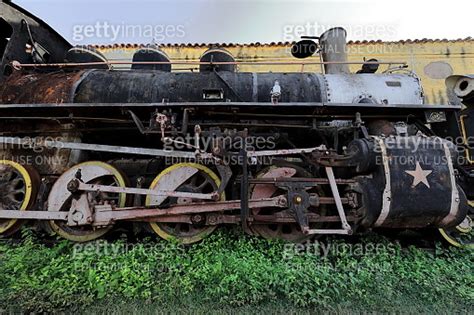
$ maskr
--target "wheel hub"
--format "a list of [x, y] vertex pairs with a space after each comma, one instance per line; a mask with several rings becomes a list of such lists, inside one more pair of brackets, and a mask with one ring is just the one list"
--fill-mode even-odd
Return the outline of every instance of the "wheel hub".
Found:
[[[306, 241], [313, 236], [307, 235], [301, 230], [299, 223], [273, 223], [263, 224], [256, 222], [250, 226], [251, 232], [267, 239], [282, 239], [289, 242], [293, 242], [297, 243]], [[270, 178], [293, 177], [308, 177], [311, 175], [299, 167], [291, 165], [287, 165], [281, 167], [275, 166], [268, 168], [257, 175], [257, 178]], [[251, 189], [251, 199], [269, 198], [288, 193], [272, 184], [262, 184], [256, 185]], [[279, 208], [259, 208], [251, 210], [254, 215], [273, 215], [275, 216], [288, 214], [289, 210], [282, 210]], [[295, 193], [290, 201], [297, 206], [303, 204], [308, 197], [307, 191]], [[316, 227], [313, 223], [312, 228]]]
[[24, 200], [26, 192], [26, 187], [25, 180], [18, 171], [11, 166], [7, 165], [0, 165], [0, 208], [3, 209], [14, 210], [18, 210], [21, 206]]
[[[70, 211], [73, 194], [70, 188], [79, 170], [81, 174], [81, 180], [89, 184], [99, 184], [123, 187], [126, 187], [126, 180], [118, 170], [112, 166], [103, 162], [97, 161], [91, 161], [79, 164], [66, 171], [55, 183], [52, 188], [48, 198], [48, 211]], [[84, 242], [96, 239], [102, 236], [112, 228], [112, 225], [100, 228], [89, 225], [75, 226], [69, 226], [67, 222], [63, 221], [50, 221], [49, 224], [52, 230], [59, 235], [67, 239], [78, 242]], [[123, 208], [126, 204], [126, 194], [122, 193], [82, 192], [87, 195], [88, 202], [91, 207], [95, 204], [110, 203]], [[72, 221], [77, 222], [81, 222], [84, 218], [81, 212], [77, 211], [72, 214]]]

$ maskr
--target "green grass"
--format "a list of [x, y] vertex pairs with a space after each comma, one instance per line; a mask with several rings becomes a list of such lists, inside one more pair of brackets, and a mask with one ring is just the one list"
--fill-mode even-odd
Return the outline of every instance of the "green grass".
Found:
[[437, 246], [429, 251], [411, 247], [404, 248], [381, 237], [366, 237], [355, 243], [349, 243], [337, 238], [306, 246], [267, 241], [232, 230], [215, 233], [203, 242], [187, 247], [153, 239], [145, 239], [132, 244], [120, 239], [113, 242], [100, 241], [80, 245], [62, 241], [50, 246], [44, 244], [29, 232], [25, 232], [20, 243], [0, 241], [0, 311], [93, 311], [97, 313], [134, 313], [179, 312], [212, 313], [232, 312], [277, 313], [321, 311], [347, 313], [354, 311], [383, 312], [468, 313], [474, 309], [473, 264], [474, 256], [472, 251]]

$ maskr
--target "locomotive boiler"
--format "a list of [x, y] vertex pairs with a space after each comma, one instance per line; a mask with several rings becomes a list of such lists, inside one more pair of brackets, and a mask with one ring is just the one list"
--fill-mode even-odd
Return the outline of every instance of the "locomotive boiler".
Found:
[[[197, 61], [180, 62], [199, 66], [199, 72], [173, 71], [174, 62], [156, 46], [138, 49], [127, 69], [113, 69], [119, 62], [109, 61], [97, 51], [87, 47], [73, 47], [40, 20], [13, 4], [2, 2], [0, 6], [1, 41], [0, 136], [2, 159], [0, 163], [0, 236], [12, 236], [26, 221], [35, 222], [49, 232], [73, 241], [83, 242], [99, 238], [116, 226], [144, 229], [165, 239], [174, 239], [186, 244], [200, 241], [221, 225], [240, 225], [246, 233], [270, 239], [278, 238], [299, 243], [317, 235], [362, 233], [371, 229], [406, 229], [437, 228], [451, 244], [472, 246], [472, 190], [469, 164], [465, 157], [466, 145], [451, 141], [466, 132], [459, 124], [461, 105], [425, 105], [420, 80], [414, 73], [405, 71], [406, 65], [377, 61], [361, 62], [358, 73], [350, 73], [346, 53], [346, 31], [341, 28], [330, 29], [319, 37], [319, 43], [307, 39], [294, 45], [292, 53], [296, 57], [309, 57], [309, 63], [322, 65], [322, 73], [306, 72], [287, 73], [238, 71], [239, 62], [226, 50], [213, 46]], [[316, 48], [323, 61], [306, 53], [307, 48]], [[389, 66], [384, 72], [377, 72], [381, 66]]]

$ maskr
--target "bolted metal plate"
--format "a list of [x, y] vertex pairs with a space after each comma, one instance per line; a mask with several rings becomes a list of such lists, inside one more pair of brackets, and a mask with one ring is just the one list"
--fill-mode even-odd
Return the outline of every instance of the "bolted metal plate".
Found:
[[[259, 185], [256, 185], [252, 193], [252, 199], [256, 199], [267, 198], [271, 197], [278, 189], [277, 185], [269, 184], [263, 184]], [[293, 168], [287, 167], [283, 167], [279, 168], [275, 168], [270, 170], [260, 178], [272, 178], [291, 177], [295, 175], [297, 171]]]

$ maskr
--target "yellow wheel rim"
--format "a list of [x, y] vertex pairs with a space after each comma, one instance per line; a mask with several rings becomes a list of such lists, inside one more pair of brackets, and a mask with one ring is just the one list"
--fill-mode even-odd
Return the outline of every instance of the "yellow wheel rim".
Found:
[[[30, 175], [25, 167], [16, 162], [9, 160], [0, 160], [0, 165], [6, 165], [11, 167], [17, 171], [22, 177], [24, 181], [25, 185], [25, 192], [24, 199], [20, 206], [18, 210], [23, 211], [27, 210], [28, 206], [32, 200], [33, 190], [32, 180]], [[16, 219], [6, 220], [0, 220], [0, 223], [2, 222], [6, 224], [0, 224], [0, 231], [0, 235], [6, 233], [19, 221]]]
[[[445, 229], [439, 229], [439, 231], [442, 237], [450, 244], [456, 247], [474, 249], [474, 243], [463, 243], [458, 240], [458, 239]], [[453, 233], [460, 234], [464, 234], [473, 233], [472, 228], [465, 228], [459, 225], [455, 227]], [[469, 221], [472, 226], [472, 219], [468, 218]]]
[[[94, 231], [90, 231], [86, 234], [80, 235], [71, 233], [67, 230], [58, 225], [55, 221], [52, 220], [48, 222], [50, 226], [55, 233], [64, 238], [76, 242], [85, 242], [93, 240], [101, 237], [109, 231], [113, 227], [110, 226], [102, 228], [98, 228]], [[73, 167], [65, 173], [69, 172], [74, 173], [79, 169], [89, 166], [96, 166], [108, 170], [113, 177], [119, 187], [126, 187], [126, 181], [120, 171], [111, 165], [100, 161], [87, 161], [79, 164]], [[127, 196], [124, 192], [118, 195], [118, 199], [117, 206], [121, 207], [125, 207], [127, 198]], [[53, 189], [55, 188], [53, 185]]]
[[[153, 231], [162, 238], [166, 240], [175, 240], [182, 244], [189, 244], [197, 242], [201, 240], [213, 232], [217, 227], [216, 225], [207, 227], [200, 233], [196, 235], [189, 237], [177, 237], [169, 233], [162, 228], [160, 223], [154, 222], [150, 222], [149, 224]], [[164, 176], [180, 168], [185, 167], [191, 167], [203, 172], [205, 174], [210, 177], [217, 187], [219, 187], [221, 182], [219, 178], [212, 170], [205, 166], [200, 164], [194, 163], [178, 163], [167, 168], [158, 175], [153, 181], [150, 186], [150, 189], [154, 189], [162, 179]], [[149, 195], [148, 197], [147, 195], [145, 205], [148, 206], [152, 206], [154, 205]], [[223, 192], [220, 197], [221, 201], [225, 200], [225, 193]]]

